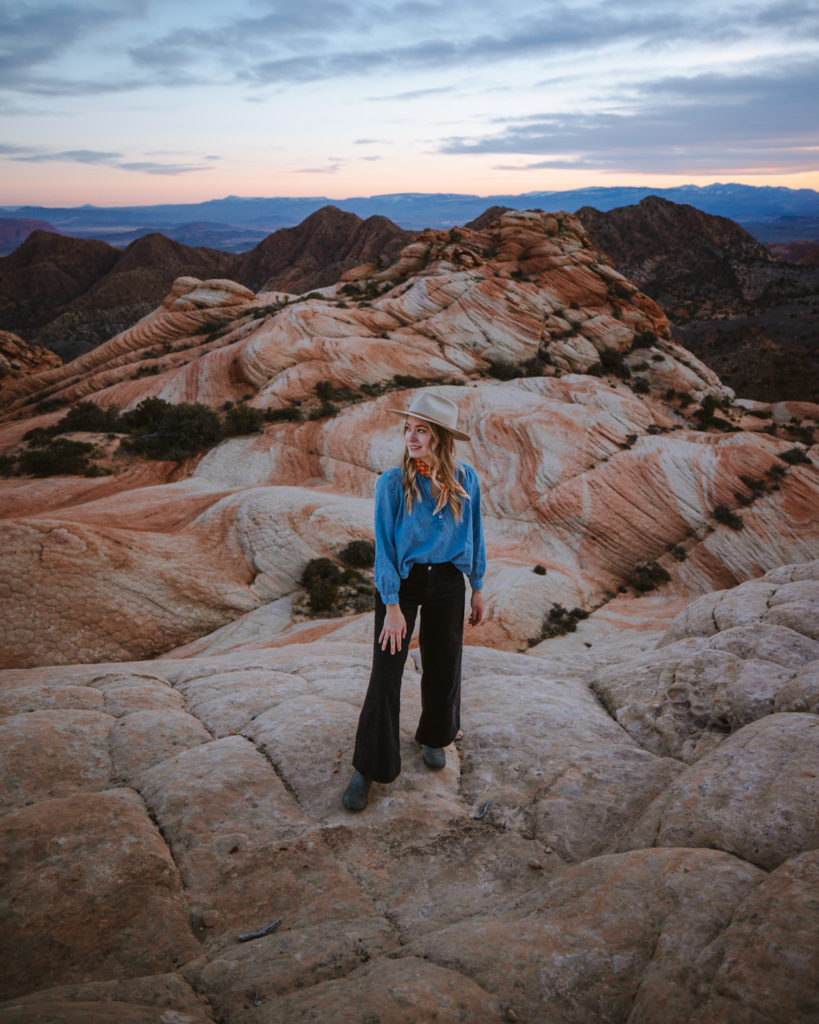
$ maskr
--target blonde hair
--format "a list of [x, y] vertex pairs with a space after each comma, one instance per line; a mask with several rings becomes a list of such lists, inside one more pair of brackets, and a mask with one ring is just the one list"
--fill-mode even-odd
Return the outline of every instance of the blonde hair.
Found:
[[[457, 469], [455, 457], [455, 438], [449, 430], [431, 421], [424, 421], [430, 430], [431, 436], [430, 452], [426, 460], [438, 484], [447, 487], [447, 500], [457, 522], [462, 516], [462, 499], [459, 493], [461, 489], [456, 473]], [[418, 475], [414, 459], [409, 453], [405, 446], [402, 461], [402, 481], [407, 512], [411, 512], [415, 499], [421, 497], [417, 479]]]

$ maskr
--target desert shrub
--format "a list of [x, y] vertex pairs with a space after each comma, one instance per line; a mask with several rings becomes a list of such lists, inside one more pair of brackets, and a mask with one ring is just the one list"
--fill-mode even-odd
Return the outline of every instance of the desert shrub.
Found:
[[422, 386], [422, 381], [418, 378], [412, 375], [397, 374], [393, 376], [392, 381], [396, 388], [404, 389], [415, 388]]
[[294, 405], [292, 405], [276, 409], [266, 409], [263, 414], [266, 421], [271, 422], [282, 422], [286, 421], [295, 422], [301, 421], [302, 417], [300, 409]]
[[121, 443], [125, 449], [155, 459], [171, 459], [180, 460], [196, 454], [216, 444], [223, 436], [220, 418], [216, 412], [199, 403], [185, 403], [174, 405], [154, 397], [143, 400], [135, 409], [123, 414], [122, 419], [132, 435]]
[[646, 330], [641, 332], [635, 332], [632, 344], [632, 348], [647, 348], [652, 346], [658, 339], [656, 333], [652, 330]]
[[770, 410], [758, 409], [749, 409], [744, 412], [753, 417], [761, 419], [772, 419], [773, 414]]
[[526, 282], [530, 280], [529, 276], [524, 270], [520, 269], [516, 269], [511, 272], [510, 276], [513, 280], [521, 282]]
[[778, 464], [772, 464], [766, 471], [766, 475], [771, 481], [778, 482], [782, 480], [787, 475], [788, 471], [786, 467]]
[[55, 425], [55, 433], [66, 433], [72, 431], [83, 431], [105, 433], [111, 432], [115, 433], [123, 431], [123, 423], [117, 407], [103, 408], [90, 401], [83, 401], [72, 407], [60, 421]]
[[530, 638], [529, 642], [530, 646], [552, 637], [561, 636], [576, 631], [578, 622], [588, 617], [588, 612], [578, 607], [568, 610], [559, 603], [554, 603], [544, 620], [540, 635], [535, 638]]
[[347, 566], [355, 568], [369, 568], [374, 564], [375, 552], [375, 546], [371, 541], [365, 540], [355, 540], [348, 543], [339, 553], [339, 557], [343, 563]]
[[16, 471], [16, 460], [14, 457], [6, 455], [0, 455], [0, 476], [8, 477], [14, 475]]
[[337, 584], [341, 581], [341, 570], [331, 559], [324, 557], [309, 561], [302, 574], [301, 583], [303, 587], [309, 591], [318, 580], [329, 580]]
[[716, 402], [712, 394], [706, 394], [703, 398], [699, 407], [694, 413], [695, 418], [701, 428], [704, 428], [712, 423], [716, 407]]
[[803, 449], [795, 447], [779, 453], [778, 458], [791, 465], [803, 463], [811, 464], [811, 460]]
[[250, 407], [243, 403], [229, 409], [225, 419], [225, 434], [229, 436], [252, 434], [261, 430], [264, 422], [265, 416], [264, 412], [260, 409]]
[[744, 529], [744, 523], [740, 516], [726, 506], [718, 503], [714, 508], [713, 514], [716, 521], [736, 531]]
[[628, 299], [634, 294], [635, 289], [630, 288], [623, 283], [618, 281], [610, 283], [608, 290], [608, 295], [610, 302], [613, 298]]
[[533, 572], [538, 575], [546, 575], [547, 573], [546, 567], [541, 564], [536, 564], [533, 568]]
[[462, 237], [460, 232], [454, 227], [449, 230], [448, 239], [450, 243], [459, 243]]
[[624, 361], [623, 354], [613, 349], [605, 348], [600, 354], [600, 363], [604, 371], [624, 379], [630, 377], [631, 371]]
[[635, 377], [631, 386], [634, 394], [647, 394], [650, 390], [649, 384], [646, 378], [640, 377]]
[[500, 359], [498, 360], [490, 360], [487, 372], [493, 378], [503, 381], [511, 380], [523, 376], [521, 368], [506, 360]]
[[41, 447], [49, 443], [57, 431], [55, 427], [46, 428], [42, 427], [37, 427], [26, 432], [23, 436], [23, 440], [33, 447]]
[[312, 614], [326, 613], [332, 611], [338, 596], [338, 585], [331, 580], [322, 578], [316, 580], [308, 593], [309, 607]]
[[655, 589], [661, 584], [671, 579], [670, 574], [655, 561], [640, 562], [633, 569], [628, 581], [629, 586], [641, 594]]
[[37, 402], [34, 408], [36, 412], [43, 413], [51, 412], [63, 407], [68, 404], [68, 399], [58, 396], [53, 397], [46, 397]]
[[324, 613], [332, 610], [338, 596], [338, 587], [343, 576], [337, 565], [328, 558], [319, 558], [309, 561], [302, 575], [302, 585], [307, 591], [310, 610], [313, 614]]
[[687, 553], [685, 549], [682, 545], [676, 544], [669, 547], [669, 552], [676, 561], [685, 561], [687, 557]]
[[339, 410], [337, 406], [331, 402], [323, 402], [320, 406], [313, 410], [309, 415], [309, 420], [314, 421], [329, 417], [333, 417], [337, 414]]
[[88, 443], [73, 441], [63, 438], [55, 438], [45, 447], [26, 450], [18, 458], [18, 469], [22, 474], [43, 477], [55, 475], [83, 475], [89, 467], [89, 456], [94, 450], [94, 446]]

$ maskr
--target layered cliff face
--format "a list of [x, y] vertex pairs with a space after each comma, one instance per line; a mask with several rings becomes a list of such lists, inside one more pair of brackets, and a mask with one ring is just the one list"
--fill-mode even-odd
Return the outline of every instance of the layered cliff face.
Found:
[[[1, 722], [7, 769], [4, 829], [10, 891], [3, 1012], [8, 1020], [150, 1021], [160, 1010], [183, 1022], [348, 1020], [697, 1021], [803, 1021], [816, 1014], [817, 738], [819, 451], [812, 442], [817, 406], [739, 402], [711, 371], [671, 338], [664, 313], [592, 248], [579, 222], [566, 214], [508, 213], [480, 228], [424, 233], [389, 266], [363, 265], [313, 296], [253, 291], [231, 281], [180, 279], [159, 309], [76, 362], [4, 384], [0, 450], [11, 461], [79, 399], [132, 410], [146, 398], [247, 406], [291, 417], [182, 461], [146, 461], [103, 432], [65, 435], [96, 445], [96, 475], [0, 480]], [[466, 631], [463, 733], [440, 774], [426, 772], [412, 740], [418, 709], [418, 650], [412, 650], [402, 698], [403, 774], [355, 818], [340, 807], [370, 662], [370, 614], [307, 619], [297, 611], [300, 575], [312, 557], [337, 557], [348, 541], [371, 537], [374, 481], [401, 453], [400, 417], [422, 383], [455, 400], [471, 440], [458, 450], [480, 473], [489, 561], [486, 624]], [[276, 930], [244, 944], [236, 937], [280, 920]]]

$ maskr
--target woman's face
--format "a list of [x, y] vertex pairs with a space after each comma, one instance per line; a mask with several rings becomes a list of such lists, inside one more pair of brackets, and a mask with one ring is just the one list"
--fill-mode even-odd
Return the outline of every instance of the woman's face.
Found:
[[405, 421], [404, 437], [408, 453], [412, 458], [423, 459], [427, 458], [435, 446], [430, 426], [426, 421], [409, 415]]

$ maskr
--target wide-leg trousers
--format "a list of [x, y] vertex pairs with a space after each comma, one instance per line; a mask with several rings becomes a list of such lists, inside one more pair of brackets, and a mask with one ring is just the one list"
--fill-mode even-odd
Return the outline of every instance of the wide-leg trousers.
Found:
[[415, 737], [417, 742], [432, 747], [444, 747], [453, 741], [460, 727], [460, 705], [465, 587], [463, 574], [451, 563], [414, 565], [399, 589], [399, 605], [406, 620], [407, 632], [399, 652], [382, 651], [379, 640], [387, 609], [377, 594], [376, 601], [372, 671], [357, 730], [353, 765], [363, 775], [379, 783], [390, 783], [400, 774], [399, 719], [401, 681], [417, 613], [420, 606], [420, 626], [419, 641], [422, 666], [421, 693], [422, 711]]

